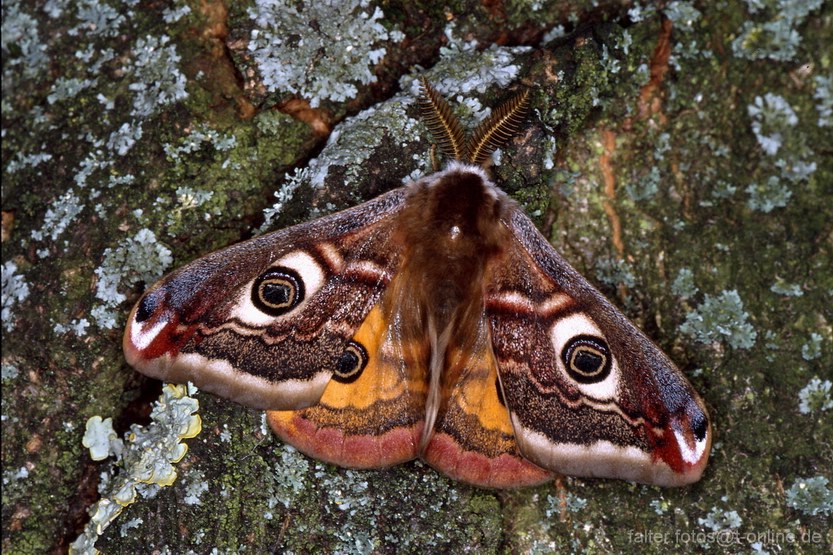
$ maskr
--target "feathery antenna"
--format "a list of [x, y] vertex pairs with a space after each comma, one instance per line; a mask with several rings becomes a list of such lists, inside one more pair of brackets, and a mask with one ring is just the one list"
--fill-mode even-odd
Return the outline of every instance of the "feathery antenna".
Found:
[[453, 159], [482, 166], [495, 150], [506, 143], [516, 132], [525, 115], [529, 100], [530, 94], [528, 89], [507, 101], [494, 110], [491, 115], [479, 124], [470, 136], [466, 135], [459, 120], [453, 113], [447, 102], [437, 90], [423, 77], [421, 83], [420, 109], [425, 122], [445, 156]]
[[491, 115], [480, 123], [474, 130], [467, 143], [467, 149], [469, 156], [469, 160], [472, 164], [481, 165], [487, 160], [496, 149], [505, 144], [516, 132], [525, 115], [529, 99], [529, 90], [527, 89], [504, 103], [492, 111]]
[[422, 94], [420, 98], [420, 110], [425, 122], [445, 156], [457, 160], [468, 161], [467, 143], [465, 134], [459, 120], [453, 113], [447, 102], [440, 94], [424, 77], [422, 83]]

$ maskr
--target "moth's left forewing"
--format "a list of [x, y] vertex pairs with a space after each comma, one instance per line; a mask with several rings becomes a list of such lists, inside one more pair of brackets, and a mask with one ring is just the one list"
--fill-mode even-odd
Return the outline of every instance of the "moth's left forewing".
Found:
[[515, 239], [506, 250], [504, 261], [493, 268], [487, 293], [487, 310], [504, 398], [511, 415], [517, 441], [524, 456], [543, 467], [567, 475], [618, 478], [665, 486], [679, 486], [699, 480], [708, 458], [712, 434], [704, 404], [683, 375], [655, 345], [554, 251], [528, 218], [516, 209], [504, 221]]
[[201, 388], [254, 408], [293, 409], [315, 404], [333, 375], [337, 373], [349, 348], [349, 340], [386, 287], [398, 261], [398, 249], [392, 244], [395, 216], [405, 200], [403, 191], [396, 190], [343, 212], [252, 239], [205, 256], [164, 277], [141, 298], [129, 316], [122, 346], [128, 363], [147, 376], [177, 383], [193, 382]]

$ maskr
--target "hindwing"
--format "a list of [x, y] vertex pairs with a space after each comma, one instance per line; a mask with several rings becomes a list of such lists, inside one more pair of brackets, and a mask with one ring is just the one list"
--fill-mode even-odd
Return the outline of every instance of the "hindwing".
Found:
[[516, 441], [509, 413], [504, 403], [497, 371], [497, 362], [492, 350], [491, 336], [486, 318], [484, 314], [477, 321], [476, 334], [470, 344], [450, 343], [446, 352], [442, 376], [439, 383], [437, 414], [422, 455], [425, 460], [440, 472], [455, 479], [478, 486], [500, 488], [530, 486], [552, 480], [553, 474], [523, 458]]
[[329, 382], [320, 399], [313, 407], [292, 411], [269, 411], [267, 415], [270, 425], [277, 435], [303, 452], [321, 460], [353, 468], [378, 468], [410, 460], [419, 456], [419, 445], [425, 422], [428, 373], [429, 346], [425, 337], [411, 323], [417, 308], [410, 303], [407, 288], [403, 288], [403, 275], [395, 278], [378, 304], [374, 306], [349, 343], [349, 348], [354, 355], [350, 368], [345, 368]]

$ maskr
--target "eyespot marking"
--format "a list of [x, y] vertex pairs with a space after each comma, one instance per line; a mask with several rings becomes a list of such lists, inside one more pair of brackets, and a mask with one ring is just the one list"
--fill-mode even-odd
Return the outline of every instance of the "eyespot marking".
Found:
[[273, 317], [285, 314], [300, 304], [305, 296], [304, 282], [298, 272], [289, 268], [280, 266], [271, 268], [256, 279], [253, 285], [251, 297], [253, 304], [261, 311]]
[[229, 319], [235, 319], [248, 326], [257, 327], [265, 327], [274, 323], [276, 319], [284, 319], [294, 317], [323, 286], [329, 274], [326, 267], [322, 266], [321, 262], [305, 251], [295, 250], [283, 256], [267, 268], [261, 270], [261, 274], [240, 290], [234, 304], [229, 311]]
[[562, 351], [561, 356], [568, 374], [577, 382], [584, 384], [589, 384], [601, 382], [610, 374], [611, 366], [611, 358], [609, 348], [603, 339], [590, 335], [578, 335], [569, 340]]
[[581, 312], [576, 312], [555, 320], [550, 331], [550, 335], [554, 351], [557, 355], [556, 364], [564, 379], [577, 388], [585, 396], [594, 401], [605, 402], [616, 401], [621, 377], [618, 361], [612, 352], [602, 331], [592, 318]]
[[332, 377], [335, 380], [342, 383], [350, 383], [355, 381], [361, 374], [368, 362], [369, 358], [366, 349], [360, 344], [351, 340], [339, 360], [335, 371]]

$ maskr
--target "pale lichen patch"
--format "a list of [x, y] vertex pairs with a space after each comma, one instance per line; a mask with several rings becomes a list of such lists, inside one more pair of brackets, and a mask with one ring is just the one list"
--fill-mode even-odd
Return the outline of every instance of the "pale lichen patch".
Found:
[[89, 419], [83, 445], [90, 447], [95, 460], [100, 460], [110, 454], [115, 455], [116, 460], [106, 480], [102, 481], [102, 498], [88, 510], [91, 518], [84, 531], [70, 547], [70, 553], [97, 553], [94, 543], [125, 507], [136, 501], [138, 495], [155, 495], [156, 489], [147, 490], [146, 486], [164, 487], [173, 484], [177, 477], [177, 473], [173, 465], [181, 460], [187, 452], [187, 445], [180, 440], [196, 437], [201, 431], [201, 419], [196, 413], [199, 408], [198, 400], [189, 396], [189, 387], [167, 384], [151, 412], [152, 423], [146, 428], [133, 424], [123, 441], [116, 438], [108, 419], [103, 420], [98, 416]]
[[373, 9], [367, 0], [354, 0], [331, 2], [314, 2], [302, 5], [282, 0], [274, 1], [258, 1], [248, 12], [257, 25], [251, 32], [249, 48], [255, 58], [262, 81], [268, 90], [296, 93], [308, 99], [312, 107], [317, 107], [323, 99], [340, 102], [354, 98], [358, 92], [356, 84], [368, 84], [378, 80], [371, 69], [382, 60], [386, 52], [384, 44], [400, 42], [405, 36], [398, 30], [388, 31], [382, 23], [384, 14], [378, 6]]

